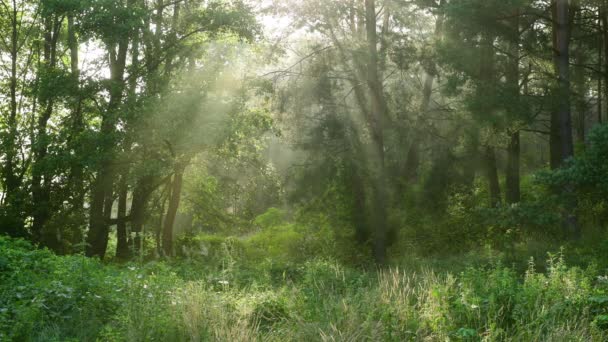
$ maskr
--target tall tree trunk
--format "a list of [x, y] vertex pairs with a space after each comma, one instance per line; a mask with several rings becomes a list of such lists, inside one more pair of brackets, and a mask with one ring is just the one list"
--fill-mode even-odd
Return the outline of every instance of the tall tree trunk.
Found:
[[[586, 119], [588, 110], [587, 101], [587, 85], [585, 77], [585, 71], [583, 67], [579, 67], [576, 71], [574, 81], [577, 95], [575, 104], [576, 114], [576, 142], [579, 144], [584, 144], [586, 132]], [[584, 53], [580, 47], [577, 51], [577, 65], [582, 65], [586, 62], [584, 57]]]
[[127, 222], [126, 221], [128, 187], [126, 179], [126, 174], [123, 174], [119, 183], [118, 188], [118, 202], [117, 215], [118, 221], [116, 226], [117, 238], [116, 254], [116, 258], [120, 260], [127, 260], [130, 256], [128, 242]]
[[511, 133], [508, 149], [507, 171], [506, 176], [506, 202], [510, 204], [517, 203], [519, 202], [521, 197], [520, 190], [520, 131]]
[[352, 218], [355, 231], [355, 236], [358, 243], [363, 246], [369, 244], [370, 234], [367, 222], [366, 207], [366, 199], [365, 188], [362, 177], [360, 174], [360, 166], [356, 165], [357, 161], [353, 159], [352, 173], [351, 177], [353, 196], [353, 204], [352, 208], [353, 212]]
[[[159, 201], [159, 218], [158, 225], [155, 231], [155, 235], [156, 251], [158, 256], [163, 255], [162, 242], [162, 234], [165, 218], [164, 218], [166, 203], [169, 197], [168, 195], [161, 194]], [[166, 188], [170, 188], [170, 184]], [[170, 192], [170, 189], [167, 189], [168, 192]]]
[[18, 159], [17, 152], [18, 124], [17, 119], [18, 103], [17, 98], [18, 76], [19, 40], [19, 30], [20, 26], [19, 17], [19, 10], [17, 6], [17, 2], [13, 1], [9, 20], [11, 27], [10, 45], [9, 49], [10, 63], [9, 98], [9, 113], [7, 123], [8, 133], [1, 143], [4, 155], [4, 161], [2, 169], [2, 176], [4, 196], [2, 204], [3, 210], [1, 231], [14, 236], [23, 236], [27, 235], [23, 222], [22, 202], [18, 193], [20, 189], [21, 183], [18, 173]]
[[486, 146], [483, 154], [485, 165], [486, 176], [488, 181], [489, 188], [490, 206], [493, 207], [497, 207], [501, 202], [501, 194], [499, 180], [498, 176], [496, 156], [494, 148], [489, 146]]
[[421, 117], [427, 114], [430, 107], [430, 103], [435, 74], [427, 71], [423, 88], [423, 96], [418, 119], [417, 120], [412, 135], [411, 143], [409, 147], [405, 164], [405, 168], [404, 175], [408, 183], [416, 183], [418, 178], [418, 173], [420, 162], [420, 154], [421, 140], [423, 135], [419, 133], [423, 119]]
[[[508, 63], [507, 80], [510, 96], [512, 100], [512, 107], [515, 111], [511, 110], [511, 116], [512, 120], [516, 121], [522, 116], [520, 103], [520, 87], [519, 83], [520, 77], [519, 69], [520, 55], [519, 51], [520, 35], [519, 9], [517, 9], [512, 24], [512, 32], [513, 36], [510, 43], [510, 54]], [[520, 135], [519, 128], [516, 127], [510, 134], [510, 139], [507, 150], [506, 190], [505, 198], [507, 203], [513, 204], [520, 202]]]
[[13, 1], [13, 12], [11, 18], [11, 48], [10, 53], [11, 63], [9, 89], [10, 94], [8, 127], [9, 131], [8, 137], [5, 141], [5, 148], [6, 158], [4, 172], [5, 189], [7, 200], [7, 204], [11, 204], [9, 199], [14, 196], [19, 186], [15, 168], [16, 160], [17, 119], [17, 73], [18, 51], [18, 10], [16, 6], [16, 2]]
[[[584, 144], [585, 138], [585, 123], [588, 110], [587, 99], [587, 93], [588, 89], [586, 79], [586, 73], [584, 65], [587, 63], [587, 57], [584, 50], [584, 46], [581, 42], [579, 36], [579, 43], [575, 52], [575, 57], [576, 67], [574, 71], [574, 87], [576, 94], [575, 102], [574, 104], [576, 112], [576, 122], [575, 126], [576, 136], [576, 142], [579, 144]], [[576, 9], [576, 21], [573, 27], [579, 27], [582, 23], [582, 12], [579, 5]], [[576, 29], [577, 34], [581, 29]]]
[[466, 189], [473, 189], [477, 171], [479, 168], [480, 161], [479, 160], [480, 153], [478, 149], [479, 145], [477, 134], [469, 132], [466, 136], [467, 138], [465, 145], [465, 151], [463, 170], [462, 178], [462, 182]]
[[81, 159], [85, 152], [79, 142], [85, 127], [84, 120], [82, 113], [82, 97], [80, 93], [79, 45], [77, 38], [73, 14], [68, 14], [67, 19], [68, 24], [67, 28], [68, 32], [68, 45], [70, 52], [70, 70], [74, 81], [77, 87], [77, 94], [73, 99], [71, 119], [71, 130], [68, 144], [71, 151], [73, 152], [74, 158], [71, 162], [69, 178], [71, 197], [71, 205], [75, 210], [79, 211], [83, 208], [85, 195], [84, 180], [84, 168]]
[[104, 140], [100, 145], [100, 157], [102, 158], [95, 181], [92, 186], [92, 190], [90, 210], [90, 222], [89, 233], [87, 237], [87, 256], [98, 256], [103, 259], [105, 252], [105, 246], [107, 245], [109, 229], [107, 219], [108, 214], [103, 211], [107, 207], [106, 203], [110, 200], [113, 183], [114, 171], [112, 165], [114, 146], [113, 136], [116, 130], [118, 111], [122, 101], [125, 85], [124, 76], [126, 65], [126, 59], [129, 42], [129, 35], [125, 32], [125, 36], [121, 37], [118, 44], [118, 52], [116, 52], [114, 46], [109, 46], [110, 56], [111, 81], [109, 89], [110, 97], [108, 107], [102, 118], [101, 131], [101, 135]]
[[569, 65], [570, 61], [569, 55], [570, 33], [569, 5], [568, 0], [554, 0], [554, 8], [553, 12], [554, 22], [554, 60], [558, 82], [558, 105], [555, 118], [559, 127], [560, 153], [560, 165], [568, 158], [573, 155], [572, 125], [570, 102], [570, 69]]
[[[420, 163], [420, 149], [423, 135], [419, 133], [421, 123], [425, 120], [423, 119], [430, 109], [431, 100], [434, 80], [437, 76], [437, 67], [435, 62], [433, 59], [429, 64], [425, 71], [425, 77], [422, 92], [422, 100], [411, 139], [412, 142], [408, 150], [405, 166], [404, 176], [409, 183], [413, 183], [417, 182], [418, 176], [418, 171]], [[443, 29], [443, 16], [440, 14], [436, 20], [434, 36], [435, 40], [441, 40]], [[441, 0], [439, 6], [443, 7], [445, 0]]]
[[175, 219], [176, 217], [180, 202], [183, 176], [185, 165], [177, 165], [174, 174], [169, 197], [169, 204], [165, 218], [162, 236], [162, 245], [164, 253], [166, 257], [173, 257], [173, 235]]
[[[573, 148], [572, 127], [570, 95], [570, 62], [569, 53], [571, 25], [569, 15], [570, 9], [568, 0], [554, 0], [553, 3], [554, 56], [555, 70], [558, 80], [558, 92], [559, 98], [556, 118], [558, 122], [561, 150], [560, 166], [564, 165], [564, 161], [573, 156], [574, 149]], [[576, 199], [572, 185], [568, 185], [566, 189], [561, 189], [564, 198], [566, 202], [566, 212], [563, 222], [563, 226], [566, 234], [576, 239], [580, 237], [581, 233], [574, 211], [576, 207]]]
[[549, 143], [550, 151], [549, 149], [550, 157], [550, 169], [554, 170], [560, 167], [562, 160], [561, 146], [562, 146], [561, 142], [559, 122], [559, 115], [557, 109], [553, 108], [551, 111], [550, 122]]
[[136, 256], [140, 252], [140, 248], [142, 240], [142, 235], [147, 209], [148, 200], [154, 189], [154, 176], [147, 175], [138, 179], [134, 188], [132, 196], [130, 215], [131, 229], [132, 234], [129, 238], [129, 246], [131, 246]]
[[605, 41], [603, 33], [604, 27], [603, 12], [603, 5], [601, 2], [598, 7], [598, 20], [597, 24], [599, 29], [598, 40], [598, 61], [597, 68], [598, 72], [597, 81], [597, 119], [599, 124], [603, 123], [602, 122], [603, 104], [603, 83], [602, 85], [604, 71], [603, 52]]
[[599, 112], [599, 122], [603, 122], [602, 116], [608, 117], [608, 0], [601, 0], [600, 7], [601, 5], [601, 12], [603, 49], [604, 60], [603, 69], [604, 83], [603, 92], [604, 100], [606, 101], [603, 112]]
[[[34, 163], [32, 170], [32, 193], [33, 215], [32, 229], [35, 241], [41, 242], [44, 245], [56, 250], [59, 246], [60, 241], [57, 241], [56, 234], [47, 234], [43, 237], [43, 228], [47, 220], [51, 217], [50, 198], [50, 180], [52, 177], [46, 169], [46, 159], [48, 152], [49, 138], [47, 132], [47, 124], [53, 112], [54, 104], [54, 98], [48, 94], [41, 94], [40, 100], [43, 110], [38, 118], [36, 131], [37, 135], [33, 145]], [[44, 37], [44, 62], [41, 72], [45, 74], [51, 74], [56, 65], [56, 53], [58, 37], [62, 22], [52, 14], [45, 18], [44, 23], [45, 32]], [[49, 80], [43, 77], [42, 79], [48, 82]], [[48, 85], [43, 85], [44, 89]]]
[[[479, 114], [492, 116], [495, 110], [492, 106], [487, 104], [487, 99], [493, 97], [496, 90], [495, 67], [494, 63], [495, 56], [494, 41], [495, 37], [489, 34], [484, 34], [482, 38], [480, 49], [479, 78], [479, 83], [477, 91], [477, 95], [484, 103]], [[499, 184], [495, 149], [491, 146], [491, 142], [485, 142], [485, 146], [482, 154], [490, 199], [490, 204], [493, 208], [501, 203], [500, 184]]]
[[372, 148], [370, 154], [370, 168], [372, 172], [373, 201], [374, 205], [373, 215], [374, 233], [374, 257], [377, 263], [381, 265], [386, 264], [387, 232], [387, 215], [386, 204], [389, 203], [388, 198], [388, 191], [386, 181], [386, 173], [384, 161], [384, 150], [383, 121], [386, 114], [386, 104], [384, 98], [382, 81], [380, 80], [378, 72], [377, 28], [375, 0], [365, 0], [365, 17], [368, 54], [367, 75], [367, 84], [370, 90], [371, 106], [371, 110], [369, 118], [369, 125], [372, 137]]

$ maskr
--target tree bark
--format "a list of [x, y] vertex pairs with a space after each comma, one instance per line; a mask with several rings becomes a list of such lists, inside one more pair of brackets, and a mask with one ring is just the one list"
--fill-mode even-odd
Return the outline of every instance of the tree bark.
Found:
[[489, 188], [490, 206], [495, 207], [499, 206], [501, 202], [501, 194], [499, 181], [497, 167], [496, 157], [494, 147], [486, 146], [483, 154], [485, 163], [486, 175], [488, 182]]
[[574, 105], [576, 112], [575, 133], [576, 131], [576, 142], [582, 145], [585, 141], [585, 123], [588, 110], [587, 99], [587, 89], [585, 66], [587, 62], [587, 57], [584, 50], [584, 46], [580, 41], [581, 31], [579, 28], [582, 23], [582, 12], [579, 4], [577, 4], [575, 10], [576, 10], [574, 26], [579, 37], [579, 43], [575, 52], [575, 59], [576, 67], [574, 71], [574, 87], [576, 95]]
[[171, 186], [169, 204], [165, 218], [162, 236], [162, 245], [164, 253], [166, 257], [173, 257], [173, 235], [175, 219], [176, 217], [180, 202], [183, 177], [185, 166], [181, 165], [176, 166]]
[[[54, 104], [54, 98], [48, 94], [40, 94], [40, 99], [43, 109], [37, 121], [36, 137], [33, 144], [34, 164], [32, 170], [32, 198], [33, 210], [32, 215], [33, 219], [32, 226], [32, 230], [35, 240], [52, 249], [57, 250], [60, 242], [53, 233], [43, 235], [43, 228], [48, 219], [51, 217], [50, 198], [50, 180], [53, 176], [49, 174], [45, 164], [48, 152], [49, 138], [47, 132], [47, 124], [53, 112]], [[44, 19], [44, 61], [41, 72], [51, 75], [56, 65], [56, 59], [57, 43], [62, 23], [63, 22], [52, 14]], [[46, 90], [47, 84], [42, 87]]]
[[554, 32], [554, 60], [558, 82], [558, 105], [556, 109], [556, 116], [551, 118], [557, 121], [559, 136], [560, 145], [560, 166], [568, 158], [573, 156], [573, 148], [572, 127], [570, 95], [570, 69], [569, 65], [570, 61], [569, 53], [570, 37], [569, 5], [568, 0], [554, 0], [553, 18], [554, 22], [553, 28]]
[[[104, 213], [105, 205], [111, 198], [110, 194], [113, 184], [114, 171], [112, 165], [114, 146], [113, 136], [115, 132], [119, 107], [122, 101], [125, 86], [124, 75], [126, 64], [126, 59], [129, 42], [129, 34], [125, 32], [125, 36], [121, 37], [118, 44], [118, 52], [115, 52], [115, 46], [109, 46], [111, 76], [111, 80], [109, 89], [110, 97], [108, 107], [102, 118], [101, 131], [101, 136], [103, 140], [100, 145], [100, 149], [99, 153], [102, 160], [97, 171], [97, 177], [92, 186], [92, 190], [90, 212], [90, 222], [89, 233], [87, 237], [87, 256], [97, 256], [103, 259], [107, 243], [109, 230], [106, 218], [109, 213]], [[133, 1], [127, 1], [127, 6]]]
[[70, 52], [70, 69], [73, 80], [76, 84], [77, 92], [73, 99], [71, 119], [71, 130], [68, 144], [74, 156], [71, 162], [69, 178], [69, 186], [71, 194], [71, 206], [76, 210], [80, 211], [84, 205], [85, 190], [84, 185], [84, 168], [81, 159], [85, 153], [79, 143], [80, 139], [85, 127], [84, 119], [82, 113], [82, 97], [80, 93], [79, 46], [75, 28], [74, 18], [74, 14], [68, 14], [67, 19], [68, 24], [67, 28], [68, 32], [68, 45]]
[[117, 215], [118, 221], [116, 226], [117, 238], [116, 254], [116, 258], [120, 260], [127, 260], [130, 256], [128, 242], [127, 224], [126, 219], [127, 205], [128, 187], [126, 179], [126, 175], [122, 175], [118, 188], [118, 202]]
[[508, 147], [508, 155], [506, 179], [506, 202], [510, 204], [518, 203], [521, 197], [520, 190], [520, 132], [516, 131], [510, 135], [510, 141]]
[[598, 120], [600, 123], [603, 121], [602, 116], [608, 117], [608, 9], [607, 0], [601, 0], [600, 7], [601, 5], [601, 13], [603, 49], [603, 72], [604, 80], [603, 95], [606, 102], [604, 105], [604, 110], [598, 114]]
[[[519, 69], [520, 55], [519, 51], [520, 35], [519, 9], [517, 9], [512, 24], [512, 35], [510, 43], [510, 54], [508, 62], [507, 80], [510, 98], [512, 105], [510, 110], [511, 119], [517, 123], [518, 119], [522, 117], [520, 102], [520, 87], [519, 83], [520, 77]], [[519, 128], [515, 127], [510, 134], [510, 139], [507, 150], [506, 190], [505, 198], [507, 203], [511, 204], [520, 202], [520, 135]]]
[[[496, 86], [495, 71], [495, 56], [494, 41], [495, 37], [490, 34], [483, 33], [480, 49], [479, 78], [479, 83], [477, 91], [477, 95], [483, 103], [480, 109], [480, 114], [484, 115], [493, 116], [495, 109], [487, 102], [491, 97], [495, 96]], [[497, 207], [501, 202], [501, 194], [497, 168], [495, 150], [491, 142], [484, 142], [485, 146], [482, 155], [488, 187], [488, 191], [490, 199], [490, 207]], [[495, 131], [496, 129], [493, 125], [491, 130]]]
[[[369, 244], [370, 234], [367, 222], [366, 209], [366, 199], [365, 188], [361, 174], [360, 176], [359, 166], [353, 165], [352, 168], [351, 183], [353, 194], [353, 211], [352, 218], [355, 231], [355, 236], [358, 243], [363, 246]], [[357, 163], [353, 160], [353, 164]]]
[[18, 18], [19, 12], [16, 1], [13, 1], [9, 20], [11, 27], [9, 53], [10, 61], [9, 82], [9, 110], [7, 124], [8, 133], [1, 143], [4, 156], [2, 171], [3, 190], [4, 194], [2, 203], [0, 203], [2, 211], [2, 217], [0, 217], [2, 225], [1, 231], [10, 235], [18, 237], [23, 237], [28, 235], [24, 228], [24, 221], [22, 203], [19, 192], [22, 181], [18, 175], [18, 156], [17, 152], [18, 124], [17, 120], [18, 102], [17, 98], [18, 76], [19, 40], [19, 31], [20, 23]]
[[368, 55], [367, 74], [367, 83], [370, 91], [371, 105], [371, 111], [368, 124], [372, 135], [372, 149], [370, 153], [370, 163], [372, 174], [373, 199], [374, 207], [373, 215], [374, 231], [374, 259], [380, 265], [386, 264], [387, 233], [386, 204], [389, 203], [388, 198], [388, 191], [386, 181], [386, 172], [384, 162], [384, 150], [383, 121], [386, 114], [386, 104], [384, 98], [382, 81], [380, 80], [378, 72], [377, 29], [377, 21], [375, 2], [374, 0], [365, 0], [365, 12]]
[[153, 189], [152, 183], [153, 181], [153, 176], [142, 176], [137, 182], [133, 191], [130, 214], [131, 220], [131, 232], [133, 235], [129, 237], [129, 244], [132, 248], [136, 256], [140, 251], [141, 241], [146, 212], [148, 199]]
[[[563, 166], [565, 161], [572, 156], [574, 151], [573, 147], [572, 128], [570, 93], [570, 57], [569, 53], [571, 25], [569, 15], [570, 8], [568, 0], [553, 0], [553, 6], [554, 56], [555, 70], [558, 80], [558, 93], [559, 97], [556, 117], [559, 128], [560, 145], [561, 149], [560, 162], [559, 167]], [[574, 211], [576, 207], [576, 199], [572, 185], [567, 185], [566, 189], [561, 189], [564, 193], [562, 197], [566, 200], [566, 209], [565, 216], [563, 220], [563, 226], [565, 233], [575, 239], [579, 238], [581, 234]]]
[[605, 41], [603, 32], [605, 27], [603, 17], [603, 5], [601, 2], [598, 7], [598, 20], [597, 24], [599, 29], [598, 36], [598, 60], [597, 69], [599, 73], [597, 77], [597, 120], [600, 125], [602, 123], [603, 103], [603, 83], [602, 85], [603, 76], [602, 76], [604, 68], [603, 56], [603, 52]]
[[[425, 78], [422, 91], [422, 100], [419, 112], [412, 135], [410, 148], [408, 150], [405, 166], [405, 171], [404, 173], [407, 183], [416, 183], [418, 179], [418, 173], [420, 162], [420, 148], [423, 136], [419, 133], [420, 127], [424, 117], [430, 109], [430, 106], [434, 81], [437, 76], [437, 67], [435, 61], [431, 60], [425, 71]], [[434, 36], [437, 40], [441, 39], [443, 30], [443, 16], [440, 14], [436, 21]], [[444, 0], [441, 0], [439, 5], [441, 8], [444, 4]]]

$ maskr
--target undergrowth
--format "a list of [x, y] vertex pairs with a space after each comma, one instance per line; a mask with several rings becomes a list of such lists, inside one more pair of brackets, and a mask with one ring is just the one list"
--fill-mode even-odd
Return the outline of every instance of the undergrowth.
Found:
[[[234, 261], [221, 266], [205, 264], [196, 260], [140, 264], [112, 265], [79, 256], [56, 256], [46, 250], [35, 249], [27, 242], [0, 237], [0, 340], [7, 341], [411, 341], [423, 340], [506, 341], [601, 341], [608, 339], [608, 279], [597, 267], [569, 267], [560, 254], [549, 256], [544, 273], [536, 271], [533, 260], [523, 274], [498, 261], [453, 273], [429, 269], [410, 270], [398, 267], [366, 271], [345, 267], [334, 261], [319, 259], [292, 264], [267, 261], [253, 266], [239, 258], [225, 255], [221, 258]], [[232, 252], [225, 247], [218, 255]]]

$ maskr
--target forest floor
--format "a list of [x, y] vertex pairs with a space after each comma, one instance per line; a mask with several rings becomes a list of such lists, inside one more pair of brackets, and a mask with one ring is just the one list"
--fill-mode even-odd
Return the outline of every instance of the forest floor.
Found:
[[536, 272], [532, 262], [525, 272], [519, 272], [498, 262], [448, 272], [424, 267], [416, 271], [397, 267], [380, 270], [363, 270], [343, 266], [334, 261], [318, 259], [295, 263], [286, 263], [269, 260], [253, 263], [226, 254], [212, 263], [201, 260], [115, 264], [77, 256], [57, 256], [46, 250], [35, 249], [27, 242], [0, 237], [0, 341], [419, 341], [605, 341], [608, 337], [608, 278], [593, 266], [585, 269], [569, 267], [559, 255], [549, 258], [545, 273]]

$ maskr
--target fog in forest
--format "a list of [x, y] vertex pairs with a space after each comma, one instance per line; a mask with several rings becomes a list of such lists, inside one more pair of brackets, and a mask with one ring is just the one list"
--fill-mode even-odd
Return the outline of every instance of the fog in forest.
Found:
[[608, 53], [608, 1], [597, 0], [0, 0], [0, 341], [607, 341], [608, 337]]

